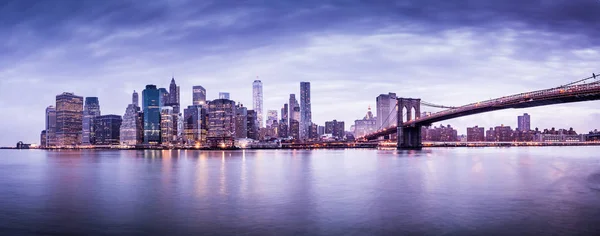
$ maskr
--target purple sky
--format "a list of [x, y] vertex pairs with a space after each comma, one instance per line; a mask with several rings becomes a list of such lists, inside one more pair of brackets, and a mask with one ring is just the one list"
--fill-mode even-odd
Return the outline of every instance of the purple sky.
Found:
[[[208, 99], [215, 99], [219, 92], [230, 92], [232, 99], [251, 107], [252, 82], [258, 75], [264, 86], [264, 109], [280, 109], [291, 93], [299, 94], [299, 81], [311, 81], [313, 121], [321, 125], [327, 120], [345, 120], [347, 129], [355, 119], [363, 117], [369, 105], [375, 108], [375, 97], [382, 93], [394, 92], [403, 97], [417, 97], [429, 102], [454, 106], [516, 93], [553, 87], [599, 72], [600, 50], [600, 0], [499, 0], [329, 1], [245, 1], [221, 0], [217, 1], [75, 0], [50, 1], [6, 0], [0, 3], [0, 81], [0, 146], [13, 146], [18, 140], [38, 144], [40, 131], [44, 128], [44, 108], [55, 103], [56, 95], [68, 90], [79, 96], [99, 96], [102, 114], [123, 114], [133, 90], [141, 91], [147, 83], [167, 88], [172, 74], [181, 88], [182, 107], [191, 104], [192, 85], [202, 85], [207, 89]], [[574, 128], [581, 133], [600, 127], [600, 102], [594, 101], [527, 109], [498, 111], [446, 121], [465, 134], [467, 126], [479, 125], [486, 127], [502, 124], [516, 127], [517, 115], [527, 112], [532, 116], [532, 127]]]

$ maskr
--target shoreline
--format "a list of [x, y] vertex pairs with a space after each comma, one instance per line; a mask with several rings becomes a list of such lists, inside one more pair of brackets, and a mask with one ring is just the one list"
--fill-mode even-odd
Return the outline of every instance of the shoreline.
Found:
[[[301, 150], [324, 149], [377, 149], [381, 148], [388, 149], [395, 149], [395, 145], [382, 146], [375, 144], [358, 144], [354, 143], [340, 144], [335, 145], [311, 144], [293, 144], [282, 147], [267, 147], [245, 148], [206, 148], [184, 147], [134, 147], [130, 148], [120, 147], [93, 147], [71, 148], [40, 148], [18, 149], [14, 147], [0, 147], [0, 149], [7, 150], [63, 150], [191, 150], [214, 151], [237, 150]], [[456, 142], [432, 143], [424, 142], [422, 148], [464, 147], [468, 148], [483, 147], [537, 147], [560, 146], [600, 146], [600, 142], [550, 142], [546, 143], [542, 142]]]

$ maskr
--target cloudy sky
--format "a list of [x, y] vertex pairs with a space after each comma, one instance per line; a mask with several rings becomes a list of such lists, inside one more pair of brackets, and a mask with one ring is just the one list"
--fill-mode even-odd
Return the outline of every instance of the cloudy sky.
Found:
[[[293, 1], [274, 0], [252, 1], [224, 0], [213, 1], [59, 0], [54, 1], [0, 0], [0, 105], [4, 111], [0, 113], [0, 146], [11, 146], [19, 140], [38, 144], [40, 131], [44, 128], [44, 108], [55, 103], [55, 95], [68, 91], [78, 95], [99, 97], [103, 114], [123, 114], [134, 90], [141, 91], [147, 83], [167, 87], [172, 74], [181, 87], [183, 107], [191, 104], [192, 85], [203, 85], [207, 90], [209, 100], [216, 98], [220, 91], [231, 93], [231, 98], [251, 107], [252, 81], [258, 76], [264, 83], [265, 109], [280, 109], [291, 93], [298, 94], [300, 81], [311, 81], [313, 120], [322, 125], [326, 120], [339, 119], [349, 123], [365, 114], [368, 106], [375, 107], [375, 98], [382, 93], [394, 92], [403, 97], [416, 97], [436, 104], [459, 105], [516, 93], [553, 87], [600, 72], [600, 0], [493, 0], [335, 1], [315, 0]], [[488, 127], [502, 124], [516, 126], [517, 115], [527, 111], [532, 117], [532, 128], [572, 127], [581, 132], [600, 127], [600, 102], [584, 102], [519, 110], [500, 111], [445, 121], [465, 134], [467, 126], [478, 125]]]

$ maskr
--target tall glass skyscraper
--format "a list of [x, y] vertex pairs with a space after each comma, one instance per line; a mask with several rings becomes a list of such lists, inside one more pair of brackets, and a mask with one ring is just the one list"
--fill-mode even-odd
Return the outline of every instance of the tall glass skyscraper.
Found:
[[82, 144], [83, 116], [83, 97], [74, 95], [73, 93], [64, 93], [56, 96], [56, 140], [57, 146], [73, 146]]
[[134, 90], [132, 97], [132, 104], [138, 107], [139, 107], [139, 97], [138, 93]]
[[206, 103], [206, 89], [201, 86], [193, 86], [193, 105], [197, 105], [204, 106]]
[[85, 100], [84, 113], [83, 115], [82, 144], [85, 145], [95, 144], [94, 121], [94, 117], [95, 118], [101, 115], [99, 101], [97, 97], [86, 97]]
[[161, 140], [160, 129], [161, 116], [160, 107], [161, 94], [155, 85], [147, 85], [145, 89], [142, 93], [143, 99], [144, 125], [144, 144], [159, 144]]
[[308, 139], [309, 130], [312, 124], [311, 100], [310, 95], [310, 82], [300, 82], [300, 114], [301, 112], [300, 119], [300, 140], [304, 140]]
[[397, 113], [398, 109], [396, 106], [397, 101], [397, 97], [395, 93], [391, 93], [387, 94], [383, 94], [379, 95], [376, 99], [376, 110], [377, 116], [376, 125], [376, 129], [383, 129], [397, 124], [398, 120], [398, 116]]
[[292, 136], [293, 132], [292, 131], [292, 123], [299, 123], [300, 115], [297, 111], [299, 111], [299, 105], [297, 100], [296, 99], [295, 94], [290, 94], [289, 103], [289, 111], [288, 118], [289, 116], [288, 128], [288, 135]]
[[264, 127], [263, 120], [263, 86], [261, 81], [256, 79], [253, 83], [253, 110], [256, 112], [257, 116], [257, 120], [259, 125], [259, 129]]

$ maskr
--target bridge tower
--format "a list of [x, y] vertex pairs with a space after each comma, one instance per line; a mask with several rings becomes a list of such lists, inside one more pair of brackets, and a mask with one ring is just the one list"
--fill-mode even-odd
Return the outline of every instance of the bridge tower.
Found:
[[[415, 119], [419, 119], [421, 113], [420, 111], [421, 99], [407, 98], [397, 98], [398, 113], [397, 124], [397, 149], [422, 149], [421, 130], [421, 125], [415, 125], [405, 126], [403, 117], [405, 114], [407, 122], [413, 119], [413, 108], [416, 114], [414, 114]], [[403, 111], [407, 111], [404, 115]]]

